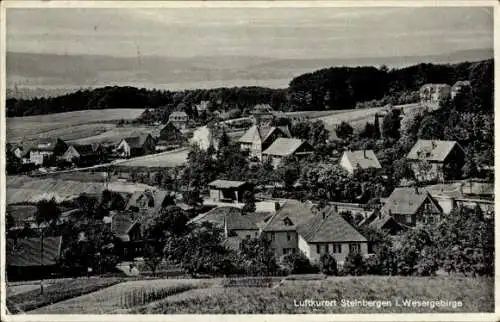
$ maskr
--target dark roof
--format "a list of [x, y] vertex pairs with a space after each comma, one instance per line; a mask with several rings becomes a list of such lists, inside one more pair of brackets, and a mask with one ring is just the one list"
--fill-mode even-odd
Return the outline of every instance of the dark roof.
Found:
[[291, 137], [290, 130], [289, 132], [288, 126], [273, 127], [265, 125], [253, 125], [241, 136], [238, 142], [243, 143], [251, 143], [255, 142], [259, 140], [263, 143], [276, 131], [281, 131], [286, 137]]
[[167, 124], [163, 125], [159, 130], [160, 134], [162, 133], [160, 132], [167, 130], [171, 130], [177, 132], [178, 132], [178, 134], [182, 135], [182, 132], [170, 121], [168, 121]]
[[75, 144], [70, 145], [82, 156], [93, 155], [98, 150], [99, 146], [98, 144], [85, 144], [83, 145]]
[[259, 230], [258, 224], [266, 218], [270, 216], [270, 213], [262, 212], [243, 214], [242, 209], [234, 207], [225, 207], [218, 207], [211, 210], [206, 213], [193, 218], [192, 222], [194, 223], [209, 222], [217, 226], [224, 227], [227, 223], [227, 228], [230, 230]]
[[131, 148], [142, 148], [144, 145], [147, 139], [150, 135], [148, 134], [144, 134], [140, 135], [132, 137], [128, 137], [124, 138], [124, 139]]
[[218, 179], [213, 181], [208, 184], [209, 187], [213, 187], [221, 189], [236, 188], [238, 188], [248, 183], [244, 181], [234, 181]]
[[316, 216], [311, 207], [306, 204], [296, 200], [291, 200], [284, 203], [281, 207], [263, 226], [263, 231], [292, 231], [296, 230], [297, 225], [300, 225], [306, 222]]
[[381, 165], [375, 154], [373, 150], [358, 150], [356, 151], [345, 151], [344, 154], [354, 169], [358, 167], [362, 169], [373, 168], [381, 168]]
[[129, 237], [128, 234], [130, 230], [134, 227], [134, 225], [138, 224], [137, 220], [132, 219], [131, 215], [127, 213], [119, 213], [112, 216], [111, 223], [111, 230], [114, 235], [123, 241], [129, 241]]
[[333, 211], [329, 211], [323, 215], [317, 215], [305, 223], [298, 226], [297, 229], [298, 234], [302, 236], [308, 243], [322, 243], [345, 242], [367, 242], [366, 238], [344, 219], [340, 215]]
[[415, 214], [428, 197], [439, 209], [439, 206], [425, 189], [421, 188], [417, 192], [415, 188], [399, 187], [395, 188], [385, 203], [381, 210], [383, 214]]
[[444, 161], [455, 147], [456, 145], [461, 149], [460, 145], [455, 141], [429, 140], [418, 140], [411, 150], [407, 155], [407, 159], [416, 160], [422, 160], [444, 162]]
[[305, 145], [307, 145], [307, 150], [312, 151], [312, 147], [305, 141], [300, 139], [290, 138], [279, 138], [274, 141], [270, 147], [263, 152], [263, 154], [275, 156], [288, 156], [292, 155], [300, 148]]
[[42, 264], [46, 266], [56, 265], [61, 252], [62, 236], [57, 237], [43, 237], [43, 263], [41, 256], [41, 241], [39, 237], [35, 238], [11, 239], [7, 239], [6, 246], [6, 262], [8, 266], [26, 267], [33, 266], [41, 266]]

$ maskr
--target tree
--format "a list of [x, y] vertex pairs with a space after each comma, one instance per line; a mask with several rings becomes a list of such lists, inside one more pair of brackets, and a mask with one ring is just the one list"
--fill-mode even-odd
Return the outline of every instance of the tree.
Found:
[[247, 275], [255, 275], [266, 276], [274, 274], [278, 268], [274, 254], [270, 246], [270, 241], [262, 236], [257, 238], [245, 239], [241, 241], [239, 253], [242, 261], [242, 267]]
[[328, 253], [324, 253], [320, 258], [320, 271], [325, 274], [328, 275], [338, 275], [338, 270], [337, 263], [335, 259], [332, 255]]
[[256, 208], [255, 201], [255, 196], [253, 192], [254, 191], [245, 191], [243, 195], [243, 200], [244, 204], [243, 209], [242, 208], [243, 213], [248, 213], [255, 212]]
[[[195, 189], [190, 190], [183, 192], [183, 202], [190, 206], [197, 207], [201, 206], [203, 202], [203, 198], [202, 198], [199, 190], [195, 188]], [[175, 204], [175, 203], [176, 202], [172, 203]]]
[[36, 221], [39, 227], [44, 223], [50, 226], [54, 227], [57, 223], [61, 215], [61, 211], [59, 207], [54, 198], [49, 200], [44, 199], [39, 201], [37, 204], [37, 210], [35, 216]]
[[5, 216], [6, 216], [6, 231], [10, 231], [15, 225], [15, 220], [11, 213], [9, 212], [7, 212]]
[[346, 258], [345, 257], [344, 265], [342, 270], [343, 274], [350, 275], [358, 276], [363, 275], [366, 273], [367, 269], [365, 261], [360, 253], [356, 252], [350, 252]]
[[418, 131], [418, 138], [423, 139], [432, 139], [437, 140], [442, 139], [443, 135], [443, 125], [437, 117], [433, 115], [427, 115], [422, 119], [420, 127]]
[[375, 116], [374, 125], [374, 129], [373, 138], [377, 140], [380, 139], [381, 135], [380, 128], [379, 119], [378, 115]]
[[146, 223], [145, 233], [144, 234], [146, 239], [161, 242], [168, 236], [172, 235], [177, 236], [183, 235], [187, 230], [187, 223], [189, 219], [184, 211], [180, 208], [176, 206], [169, 206], [162, 209], [152, 218]]
[[348, 139], [352, 136], [354, 131], [351, 125], [344, 121], [343, 121], [336, 127], [335, 131], [337, 135], [337, 137], [344, 140]]
[[311, 264], [309, 260], [305, 255], [300, 252], [296, 253], [290, 253], [285, 255], [280, 258], [280, 265], [284, 271], [288, 274], [302, 274], [315, 273], [316, 271], [314, 267]]
[[157, 243], [146, 242], [144, 246], [144, 251], [143, 256], [145, 264], [151, 269], [153, 277], [154, 276], [155, 276], [157, 268], [161, 263], [163, 259], [164, 255], [163, 249], [161, 244]]
[[391, 138], [397, 140], [400, 136], [400, 131], [399, 133], [401, 123], [400, 116], [401, 112], [397, 109], [392, 109], [384, 118], [382, 124], [382, 134], [384, 138]]
[[7, 145], [6, 150], [6, 168], [7, 174], [17, 174], [21, 172], [22, 168], [22, 163], [21, 161]]

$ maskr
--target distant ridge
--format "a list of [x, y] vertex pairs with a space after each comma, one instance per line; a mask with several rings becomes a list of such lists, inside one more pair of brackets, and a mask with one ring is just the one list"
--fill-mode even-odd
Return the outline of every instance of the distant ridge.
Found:
[[81, 88], [90, 88], [111, 85], [122, 85], [175, 90], [186, 89], [243, 86], [259, 86], [275, 88], [285, 88], [293, 77], [319, 69], [338, 66], [362, 66], [371, 65], [375, 66], [402, 67], [420, 63], [455, 63], [467, 61], [477, 61], [493, 58], [493, 49], [473, 49], [437, 55], [393, 57], [310, 59], [280, 59], [252, 56], [188, 57], [187, 58], [147, 56], [141, 58], [88, 55], [65, 55], [6, 52], [8, 97], [52, 96], [63, 94]]

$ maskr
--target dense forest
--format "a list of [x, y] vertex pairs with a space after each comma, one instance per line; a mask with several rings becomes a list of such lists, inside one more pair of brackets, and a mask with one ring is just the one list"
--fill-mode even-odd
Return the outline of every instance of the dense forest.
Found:
[[276, 110], [294, 111], [299, 110], [333, 110], [354, 108], [361, 102], [366, 102], [375, 100], [386, 103], [409, 103], [419, 97], [414, 94], [424, 83], [446, 83], [453, 85], [456, 81], [469, 79], [481, 106], [486, 110], [493, 110], [493, 60], [448, 65], [420, 64], [405, 68], [395, 69], [368, 67], [333, 67], [301, 75], [291, 80], [288, 89], [274, 89], [258, 87], [241, 87], [176, 91], [151, 90], [117, 86], [83, 90], [56, 97], [25, 99], [8, 98], [6, 103], [7, 117], [47, 114], [90, 109], [135, 108], [144, 108], [164, 110], [163, 116], [173, 110], [185, 110], [188, 114], [194, 115], [193, 105], [203, 100], [210, 101], [209, 110], [224, 112], [234, 110], [244, 111], [258, 104], [269, 104]]

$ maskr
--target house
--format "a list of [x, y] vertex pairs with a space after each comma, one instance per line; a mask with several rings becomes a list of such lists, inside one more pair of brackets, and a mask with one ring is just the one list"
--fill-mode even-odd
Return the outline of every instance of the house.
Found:
[[198, 113], [198, 115], [202, 115], [200, 114], [207, 112], [210, 102], [211, 101], [202, 101], [194, 106], [194, 108]]
[[175, 195], [170, 192], [163, 190], [147, 190], [143, 191], [137, 191], [132, 194], [128, 200], [125, 209], [130, 210], [137, 212], [151, 212], [156, 213], [163, 207], [174, 204]]
[[312, 262], [319, 262], [321, 257], [325, 253], [329, 253], [334, 257], [339, 265], [343, 265], [345, 259], [349, 253], [359, 253], [364, 256], [368, 254], [368, 240], [343, 218], [337, 212], [332, 209], [327, 209], [304, 223], [297, 226], [298, 244], [298, 249]]
[[169, 122], [173, 123], [178, 129], [183, 130], [187, 128], [188, 119], [189, 119], [187, 114], [183, 111], [173, 111], [169, 116]]
[[471, 91], [471, 82], [468, 80], [464, 80], [462, 81], [458, 81], [452, 86], [451, 91], [451, 98], [453, 99], [460, 93], [465, 93], [463, 94], [470, 93]]
[[110, 229], [116, 240], [115, 251], [122, 259], [133, 259], [139, 254], [143, 248], [143, 242], [141, 232], [141, 226], [139, 217], [134, 218], [134, 214], [126, 211], [121, 212], [114, 212], [110, 217]]
[[310, 206], [297, 200], [289, 200], [282, 205], [270, 218], [259, 225], [261, 228], [261, 233], [270, 241], [270, 245], [276, 257], [278, 258], [289, 253], [294, 253], [298, 252], [298, 242], [297, 227], [307, 222], [317, 216]]
[[283, 159], [290, 157], [296, 157], [302, 159], [314, 154], [314, 149], [307, 141], [299, 139], [291, 138], [279, 138], [274, 141], [270, 147], [265, 150], [262, 154], [264, 159], [269, 159], [275, 168], [281, 163]]
[[462, 147], [455, 141], [429, 140], [418, 140], [406, 157], [417, 179], [421, 181], [428, 181], [458, 179], [461, 177], [461, 170], [465, 160], [465, 153]]
[[240, 149], [243, 151], [249, 151], [249, 157], [256, 157], [261, 160], [262, 158], [262, 152], [268, 148], [276, 139], [281, 138], [290, 138], [291, 136], [290, 132], [287, 126], [273, 127], [269, 126], [253, 125], [242, 135], [238, 141], [240, 145]]
[[340, 160], [340, 166], [344, 168], [348, 172], [352, 175], [356, 169], [365, 169], [372, 168], [381, 169], [382, 167], [375, 154], [373, 150], [358, 150], [356, 151], [345, 151], [342, 156]]
[[89, 165], [98, 163], [102, 160], [104, 156], [104, 152], [102, 146], [99, 144], [87, 144], [83, 145], [75, 144], [71, 144], [66, 151], [61, 157], [68, 162], [82, 164], [87, 164]]
[[257, 125], [264, 124], [265, 124], [269, 125], [274, 118], [275, 117], [273, 111], [272, 107], [268, 104], [256, 104], [250, 112], [253, 123]]
[[23, 147], [20, 145], [13, 143], [6, 143], [6, 151], [10, 151], [14, 156], [21, 160], [24, 156]]
[[43, 139], [39, 141], [36, 145], [29, 150], [29, 156], [30, 162], [36, 165], [42, 165], [46, 159], [47, 160], [53, 157], [57, 158], [64, 154], [68, 147], [65, 141], [59, 139]]
[[424, 84], [420, 89], [420, 103], [431, 110], [435, 110], [439, 109], [441, 103], [447, 99], [451, 97], [451, 86], [447, 84]]
[[150, 134], [142, 134], [137, 136], [124, 138], [122, 139], [115, 150], [119, 157], [126, 157], [124, 158], [139, 156], [153, 153], [155, 150], [155, 144], [154, 140]]
[[382, 216], [391, 216], [400, 224], [404, 226], [413, 227], [419, 224], [430, 224], [437, 223], [440, 219], [443, 212], [441, 207], [437, 201], [424, 189], [405, 187], [399, 187], [394, 189], [390, 196], [388, 197], [380, 211]]
[[[384, 231], [390, 235], [396, 235], [403, 231], [407, 229], [407, 227], [400, 224], [393, 217], [389, 215], [384, 215], [379, 211], [375, 211], [369, 216], [360, 222], [358, 225], [360, 227], [368, 226], [378, 230]], [[369, 245], [369, 253], [371, 253], [371, 245]]]
[[221, 207], [217, 207], [209, 211], [194, 218], [189, 222], [194, 223], [199, 223], [208, 222], [224, 230], [225, 238], [237, 237], [241, 240], [247, 238], [254, 238], [260, 235], [260, 229], [258, 224], [270, 216], [272, 214], [265, 212], [259, 212], [246, 214], [242, 212], [242, 209], [228, 206], [223, 206]]
[[179, 147], [187, 141], [184, 135], [172, 122], [169, 122], [161, 128], [159, 132], [159, 136], [156, 145], [155, 150], [158, 152], [164, 151]]
[[46, 237], [6, 239], [6, 254], [7, 276], [9, 280], [29, 280], [44, 277], [54, 276], [59, 273], [59, 266], [58, 261], [61, 255], [62, 241], [62, 237]]
[[243, 181], [238, 181], [222, 180], [218, 179], [209, 183], [208, 185], [210, 192], [210, 200], [217, 202], [234, 202], [238, 203], [243, 201], [243, 196], [246, 191], [253, 191], [253, 185], [247, 182]]

